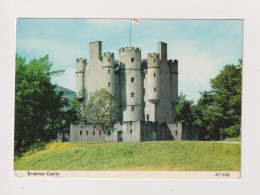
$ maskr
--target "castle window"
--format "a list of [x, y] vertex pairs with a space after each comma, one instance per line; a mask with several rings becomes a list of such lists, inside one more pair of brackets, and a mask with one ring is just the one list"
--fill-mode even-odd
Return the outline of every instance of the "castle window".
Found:
[[145, 89], [143, 89], [143, 95], [145, 95]]
[[149, 121], [149, 114], [145, 115], [147, 116], [147, 121]]
[[95, 136], [95, 131], [93, 131], [93, 136]]
[[121, 127], [122, 126], [122, 122], [120, 122]]
[[134, 97], [134, 92], [132, 92], [131, 95], [131, 97]]
[[99, 131], [99, 135], [101, 135], [101, 131]]
[[156, 88], [154, 88], [154, 92], [156, 92]]
[[111, 134], [111, 132], [109, 130], [108, 133], [109, 137]]
[[130, 131], [130, 134], [132, 134], [132, 128]]
[[110, 73], [110, 69], [108, 69], [108, 73]]
[[135, 111], [135, 107], [131, 107], [131, 111]]
[[156, 61], [154, 58], [154, 63]]
[[108, 62], [110, 62], [110, 59], [108, 59]]
[[132, 125], [132, 121], [130, 121], [130, 125]]
[[143, 105], [144, 109], [146, 106], [146, 102], [144, 100]]
[[82, 135], [82, 131], [80, 131], [80, 135]]
[[134, 58], [131, 58], [131, 62], [134, 62]]
[[86, 131], [86, 135], [88, 135], [88, 131]]
[[110, 82], [108, 82], [108, 87], [110, 87]]
[[176, 136], [178, 133], [178, 131], [176, 131]]
[[134, 82], [134, 78], [132, 76], [131, 81], [132, 82]]
[[156, 77], [156, 73], [154, 73], [154, 77]]

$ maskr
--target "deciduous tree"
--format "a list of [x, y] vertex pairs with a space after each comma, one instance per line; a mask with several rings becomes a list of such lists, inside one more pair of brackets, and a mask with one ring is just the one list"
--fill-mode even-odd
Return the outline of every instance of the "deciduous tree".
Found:
[[118, 113], [117, 105], [114, 99], [114, 96], [104, 89], [99, 89], [101, 90], [96, 91], [92, 94], [91, 94], [89, 98], [83, 115], [84, 115], [84, 119], [88, 121], [93, 122], [96, 127], [97, 128], [101, 130], [108, 135], [109, 131], [114, 131], [114, 124], [116, 120], [116, 116]]

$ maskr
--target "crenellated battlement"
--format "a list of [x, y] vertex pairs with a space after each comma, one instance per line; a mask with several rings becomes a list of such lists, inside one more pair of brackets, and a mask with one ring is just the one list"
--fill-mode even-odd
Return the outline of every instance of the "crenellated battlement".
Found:
[[141, 48], [140, 50], [137, 46], [137, 48], [133, 47], [129, 48], [130, 47], [123, 47], [125, 48], [120, 48], [119, 51], [119, 53], [124, 52], [136, 52], [141, 53]]
[[108, 52], [104, 52], [102, 55], [103, 59], [105, 57], [106, 58], [110, 58], [114, 57], [114, 53]]
[[107, 63], [111, 64], [108, 62], [114, 63], [114, 53], [108, 52], [104, 53], [103, 52], [102, 57], [103, 65], [107, 65]]
[[86, 64], [87, 63], [87, 59], [83, 58], [77, 58], [76, 61], [76, 63], [81, 63]]
[[159, 68], [159, 61], [160, 63], [159, 58], [159, 54], [157, 53], [148, 53], [147, 57], [148, 67], [149, 68]]
[[149, 58], [150, 60], [150, 58], [154, 59], [158, 59], [159, 61], [159, 54], [157, 53], [148, 53], [147, 58]]
[[174, 59], [175, 60], [168, 60], [168, 64], [170, 68], [172, 73], [178, 73], [178, 60]]

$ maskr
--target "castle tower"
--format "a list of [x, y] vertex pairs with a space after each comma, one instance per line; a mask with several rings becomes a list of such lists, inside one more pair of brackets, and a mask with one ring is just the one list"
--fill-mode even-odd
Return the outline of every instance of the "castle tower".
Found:
[[122, 121], [137, 121], [141, 120], [141, 113], [142, 93], [141, 70], [141, 50], [138, 48], [130, 47], [132, 48], [127, 47], [119, 49], [119, 60], [120, 82], [121, 104], [121, 117]]
[[84, 100], [84, 74], [85, 68], [87, 61], [87, 60], [82, 58], [78, 58], [77, 60], [76, 58], [76, 92], [78, 101], [81, 102]]
[[107, 52], [102, 54], [102, 77], [104, 84], [105, 85], [103, 85], [106, 90], [112, 94], [115, 95], [115, 77], [114, 60], [114, 53]]
[[147, 85], [148, 97], [148, 101], [153, 104], [157, 104], [159, 102], [160, 98], [160, 68], [159, 55], [155, 53], [151, 54], [150, 52], [147, 57]]
[[171, 102], [174, 107], [178, 102], [178, 61], [176, 60], [173, 61], [175, 62], [170, 61], [171, 75]]

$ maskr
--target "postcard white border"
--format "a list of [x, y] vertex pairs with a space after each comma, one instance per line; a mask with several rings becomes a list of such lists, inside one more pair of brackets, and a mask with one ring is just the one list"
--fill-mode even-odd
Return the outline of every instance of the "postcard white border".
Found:
[[[1, 31], [0, 38], [1, 42], [0, 51], [0, 83], [1, 95], [0, 152], [1, 159], [0, 164], [0, 190], [1, 194], [11, 194], [28, 195], [37, 193], [38, 195], [45, 194], [112, 194], [197, 194], [257, 194], [259, 183], [259, 170], [260, 160], [259, 156], [260, 140], [259, 122], [260, 110], [260, 95], [259, 91], [260, 77], [259, 49], [260, 41], [259, 37], [260, 33], [260, 21], [259, 3], [255, 0], [221, 0], [217, 1], [207, 0], [201, 0], [191, 1], [187, 0], [163, 1], [140, 1], [136, 0], [126, 1], [87, 1], [75, 0], [71, 1], [55, 0], [13, 0], [13, 1], [0, 1], [1, 13], [0, 21]], [[243, 82], [242, 147], [242, 157], [241, 180], [176, 180], [168, 179], [165, 180], [133, 179], [47, 179], [13, 178], [13, 134], [14, 100], [13, 96], [14, 88], [14, 65], [15, 43], [15, 21], [17, 17], [64, 18], [104, 18], [108, 17], [113, 18], [160, 18], [183, 19], [244, 19], [243, 74]]]

